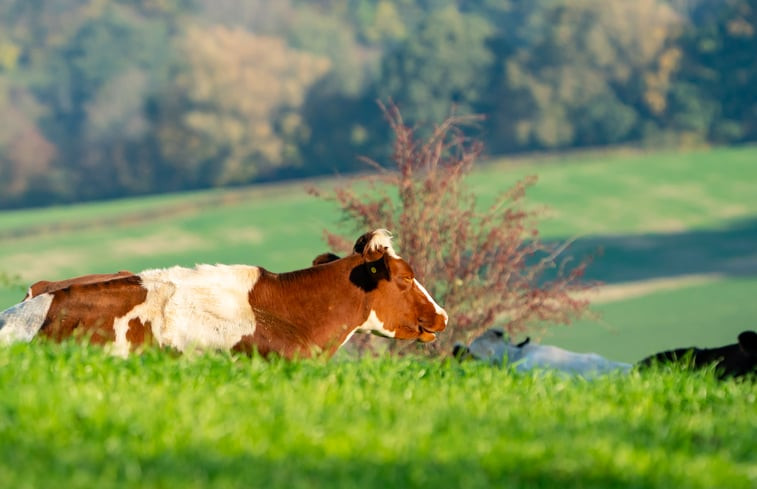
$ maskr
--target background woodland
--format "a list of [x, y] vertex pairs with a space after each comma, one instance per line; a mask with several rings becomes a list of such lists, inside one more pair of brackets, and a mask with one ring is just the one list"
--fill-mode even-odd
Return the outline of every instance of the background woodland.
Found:
[[525, 2], [501, 0], [251, 0], [0, 0], [0, 208], [22, 207], [221, 186], [365, 170], [358, 156], [367, 155], [383, 164], [389, 157], [392, 134], [376, 101], [394, 101], [408, 124], [429, 127], [452, 113], [485, 116], [474, 129], [489, 155], [615, 145], [668, 147], [739, 143], [757, 140], [757, 0], [546, 0]]

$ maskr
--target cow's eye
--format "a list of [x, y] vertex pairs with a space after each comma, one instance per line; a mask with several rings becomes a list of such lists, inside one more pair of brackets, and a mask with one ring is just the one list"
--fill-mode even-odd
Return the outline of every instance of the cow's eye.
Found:
[[404, 276], [400, 278], [400, 280], [399, 287], [403, 290], [409, 290], [411, 287], [413, 283], [413, 277]]

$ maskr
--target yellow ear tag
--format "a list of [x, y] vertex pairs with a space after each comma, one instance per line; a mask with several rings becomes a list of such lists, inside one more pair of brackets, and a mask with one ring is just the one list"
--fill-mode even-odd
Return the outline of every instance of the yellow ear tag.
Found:
[[375, 273], [374, 274], [378, 271], [377, 270], [375, 267], [371, 267], [370, 269], [371, 273]]

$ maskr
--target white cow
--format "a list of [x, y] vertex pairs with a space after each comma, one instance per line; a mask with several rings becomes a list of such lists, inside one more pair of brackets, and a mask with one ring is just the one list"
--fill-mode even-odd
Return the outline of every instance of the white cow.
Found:
[[513, 344], [509, 342], [504, 332], [500, 329], [493, 328], [488, 330], [472, 341], [469, 347], [459, 344], [455, 345], [453, 352], [454, 356], [459, 359], [470, 358], [490, 362], [497, 365], [510, 364], [518, 371], [526, 371], [539, 369], [560, 371], [589, 378], [601, 374], [612, 372], [627, 372], [632, 368], [632, 364], [611, 361], [595, 353], [578, 353], [565, 350], [556, 346], [534, 344], [528, 339], [518, 344]]

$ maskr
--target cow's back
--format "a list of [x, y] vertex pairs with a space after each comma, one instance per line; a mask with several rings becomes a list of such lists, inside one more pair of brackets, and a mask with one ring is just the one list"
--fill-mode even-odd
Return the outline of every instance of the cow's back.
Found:
[[28, 300], [42, 294], [66, 288], [72, 285], [82, 285], [106, 282], [110, 280], [135, 275], [131, 272], [123, 270], [115, 273], [95, 274], [86, 275], [58, 281], [39, 281], [33, 284], [28, 288], [27, 293], [23, 300]]

